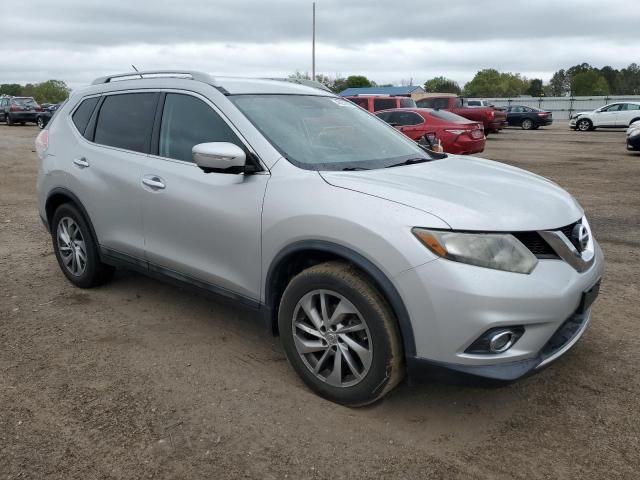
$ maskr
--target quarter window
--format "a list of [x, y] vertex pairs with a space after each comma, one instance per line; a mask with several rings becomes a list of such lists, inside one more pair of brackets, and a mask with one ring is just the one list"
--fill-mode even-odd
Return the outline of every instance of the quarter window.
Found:
[[83, 100], [80, 104], [76, 109], [72, 116], [72, 120], [81, 135], [84, 135], [87, 126], [93, 112], [98, 102], [99, 97], [94, 97]]
[[640, 104], [634, 104], [628, 103], [630, 104], [624, 104], [625, 110], [640, 110]]
[[160, 132], [159, 155], [163, 157], [192, 162], [192, 147], [198, 144], [209, 142], [227, 142], [235, 144], [244, 149], [243, 144], [223, 119], [206, 103], [190, 95], [168, 93], [165, 100]]
[[106, 97], [100, 109], [97, 121], [94, 141], [99, 144], [145, 153], [149, 150], [150, 140], [157, 101], [159, 93], [134, 93], [111, 95]]

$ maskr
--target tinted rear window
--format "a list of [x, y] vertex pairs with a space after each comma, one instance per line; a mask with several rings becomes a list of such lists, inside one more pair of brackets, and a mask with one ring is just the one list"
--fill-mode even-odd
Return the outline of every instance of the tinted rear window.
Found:
[[374, 101], [374, 111], [384, 110], [387, 109], [396, 108], [396, 99], [390, 98], [375, 98]]
[[149, 148], [158, 94], [154, 93], [134, 93], [113, 95], [106, 97], [100, 109], [97, 121], [94, 142], [100, 144], [145, 153]]
[[84, 100], [81, 103], [75, 111], [72, 116], [73, 122], [80, 133], [84, 135], [86, 128], [97, 103], [98, 103], [99, 97], [95, 97]]
[[27, 106], [36, 105], [36, 103], [34, 99], [30, 97], [25, 97], [27, 98], [14, 98], [13, 100], [14, 104], [22, 106]]
[[430, 112], [432, 116], [445, 121], [453, 123], [472, 123], [468, 119], [458, 115], [445, 110], [434, 110]]

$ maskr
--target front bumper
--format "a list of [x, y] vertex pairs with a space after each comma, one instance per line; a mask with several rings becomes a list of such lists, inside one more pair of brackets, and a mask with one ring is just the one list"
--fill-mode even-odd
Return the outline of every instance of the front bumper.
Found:
[[631, 137], [627, 137], [627, 149], [631, 151], [640, 151], [640, 135], [638, 135]]
[[[443, 372], [469, 378], [485, 378], [500, 381], [511, 381], [538, 370], [563, 354], [578, 340], [588, 326], [590, 311], [580, 311], [583, 294], [597, 284], [603, 274], [603, 255], [596, 242], [594, 264], [581, 274], [561, 259], [541, 259], [532, 273], [528, 275], [493, 270], [440, 259], [402, 273], [394, 279], [404, 301], [411, 319], [416, 346], [416, 355], [406, 360], [411, 379], [442, 377]], [[508, 351], [497, 354], [472, 354], [464, 351], [479, 337], [490, 328], [524, 326], [525, 332]], [[565, 329], [578, 324], [580, 328], [572, 330], [571, 337], [550, 349], [550, 342]]]
[[436, 362], [416, 357], [407, 358], [407, 365], [408, 375], [412, 382], [420, 382], [428, 380], [436, 380], [451, 383], [465, 383], [482, 382], [509, 383], [538, 372], [558, 359], [575, 345], [587, 328], [591, 317], [591, 310], [581, 313], [576, 313], [563, 323], [534, 358], [493, 365], [461, 365]]

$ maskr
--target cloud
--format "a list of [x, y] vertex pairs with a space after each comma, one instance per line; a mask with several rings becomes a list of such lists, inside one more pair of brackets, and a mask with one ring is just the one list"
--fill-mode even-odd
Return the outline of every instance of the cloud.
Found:
[[[597, 65], [609, 64], [619, 68], [637, 60], [637, 35], [640, 13], [624, 1], [597, 2], [593, 1], [510, 0], [490, 3], [459, 1], [443, 7], [441, 2], [418, 2], [403, 8], [394, 2], [317, 0], [317, 71], [330, 75], [362, 73], [379, 82], [395, 82], [412, 79], [418, 84], [435, 75], [446, 75], [464, 84], [481, 68], [493, 67], [507, 71], [520, 72], [527, 76], [548, 78], [557, 69], [585, 61]], [[311, 2], [294, 1], [200, 0], [111, 0], [107, 1], [33, 0], [4, 13], [0, 83], [41, 81], [50, 78], [58, 78], [77, 86], [105, 73], [129, 70], [132, 63], [144, 69], [176, 67], [196, 69], [220, 74], [282, 76], [297, 70], [310, 70], [310, 42]], [[25, 37], [25, 25], [29, 26], [29, 35]]]

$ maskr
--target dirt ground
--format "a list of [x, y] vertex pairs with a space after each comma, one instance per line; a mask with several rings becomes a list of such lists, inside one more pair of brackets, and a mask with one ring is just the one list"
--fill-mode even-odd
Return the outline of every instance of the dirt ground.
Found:
[[38, 128], [0, 126], [0, 479], [232, 478], [557, 479], [636, 479], [640, 477], [640, 189], [640, 154], [626, 153], [622, 131], [572, 132], [563, 121], [556, 126], [533, 132], [511, 129], [490, 137], [484, 156], [546, 175], [570, 191], [582, 203], [607, 258], [606, 272], [589, 331], [570, 353], [542, 373], [501, 389], [431, 384], [414, 387], [402, 385], [381, 402], [365, 409], [349, 409], [324, 401], [307, 390], [284, 359], [277, 340], [267, 337], [250, 313], [124, 270], [106, 287], [85, 291], [72, 287], [57, 267], [49, 237], [38, 220], [35, 189], [37, 162], [33, 144]]

